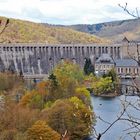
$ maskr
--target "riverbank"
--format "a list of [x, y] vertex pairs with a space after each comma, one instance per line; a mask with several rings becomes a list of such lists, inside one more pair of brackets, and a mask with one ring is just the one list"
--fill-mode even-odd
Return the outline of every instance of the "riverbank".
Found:
[[117, 93], [112, 93], [106, 94], [94, 95], [96, 94], [92, 93], [93, 96], [100, 97], [101, 97], [111, 98], [116, 97], [121, 95]]

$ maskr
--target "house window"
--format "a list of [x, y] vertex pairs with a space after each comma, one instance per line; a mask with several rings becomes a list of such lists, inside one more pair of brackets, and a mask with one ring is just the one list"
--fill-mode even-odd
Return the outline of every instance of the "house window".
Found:
[[128, 71], [126, 67], [126, 75]]
[[122, 69], [120, 67], [120, 73], [122, 73]]
[[121, 68], [121, 73], [123, 73], [123, 68]]
[[131, 68], [129, 68], [129, 73], [131, 73]]

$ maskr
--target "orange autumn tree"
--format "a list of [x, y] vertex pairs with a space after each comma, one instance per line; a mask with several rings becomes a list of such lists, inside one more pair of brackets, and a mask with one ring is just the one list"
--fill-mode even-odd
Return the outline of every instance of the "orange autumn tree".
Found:
[[48, 82], [46, 81], [41, 81], [43, 82], [39, 82], [36, 86], [36, 88], [30, 91], [26, 91], [24, 96], [22, 98], [20, 102], [20, 105], [25, 106], [27, 106], [33, 108], [37, 108], [41, 109], [44, 108], [45, 101], [46, 97], [48, 94], [47, 90]]
[[80, 140], [84, 138], [90, 133], [92, 129], [91, 126], [92, 122], [94, 119], [92, 115], [93, 115], [92, 110], [83, 103], [79, 98], [75, 97], [72, 97], [68, 99], [63, 99], [55, 101], [55, 102], [50, 108], [44, 109], [42, 113], [41, 114], [41, 119], [47, 122], [51, 128], [58, 132], [62, 135], [66, 132], [67, 132], [66, 136], [71, 140]]
[[49, 86], [49, 82], [47, 81], [42, 81], [38, 83], [36, 87], [37, 92], [42, 95], [47, 95], [47, 87]]
[[61, 137], [60, 134], [55, 131], [47, 125], [45, 121], [37, 121], [36, 123], [35, 121], [35, 125], [34, 123], [31, 128], [28, 129], [27, 134], [27, 140], [60, 140]]

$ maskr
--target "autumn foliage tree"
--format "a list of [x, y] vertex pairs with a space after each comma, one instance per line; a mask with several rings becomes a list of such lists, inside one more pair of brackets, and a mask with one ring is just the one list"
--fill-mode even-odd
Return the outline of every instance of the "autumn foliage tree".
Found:
[[91, 109], [87, 108], [87, 107], [80, 99], [76, 97], [71, 97], [73, 98], [62, 100], [58, 100], [53, 104], [51, 108], [47, 109], [42, 112], [42, 119], [46, 120], [51, 127], [62, 135], [66, 132], [67, 132], [67, 138], [68, 136], [70, 140], [80, 140], [87, 136], [91, 131], [92, 117], [93, 114], [92, 113]]
[[[45, 80], [37, 84], [35, 88], [31, 91], [28, 91], [22, 98], [19, 104], [19, 105], [23, 107], [27, 107], [31, 109], [39, 109], [40, 111], [39, 115], [39, 119], [44, 121], [47, 122], [47, 126], [43, 123], [39, 124], [39, 126], [35, 124], [28, 131], [28, 137], [32, 140], [29, 136], [29, 135], [36, 139], [33, 137], [35, 132], [38, 138], [40, 135], [36, 133], [42, 133], [43, 138], [47, 138], [46, 133], [46, 127], [50, 127], [61, 135], [62, 139], [76, 140], [80, 140], [88, 136], [92, 129], [91, 126], [95, 118], [91, 110], [90, 95], [89, 91], [88, 91], [84, 85], [84, 74], [82, 70], [75, 64], [69, 61], [65, 61], [57, 65], [54, 69], [49, 77]], [[37, 130], [35, 130], [36, 127]], [[40, 130], [39, 132], [37, 131]]]
[[0, 73], [0, 92], [4, 91], [7, 92], [10, 90], [10, 91], [14, 90], [15, 86], [17, 90], [18, 88], [23, 86], [23, 83], [22, 79], [15, 74], [8, 72], [4, 72], [6, 73]]
[[38, 111], [36, 110], [32, 110], [28, 108], [23, 108], [17, 105], [13, 100], [7, 99], [5, 103], [5, 109], [3, 110], [0, 109], [0, 139], [3, 140], [14, 140], [18, 139], [22, 140], [26, 140], [26, 132], [28, 128], [32, 126], [32, 125], [38, 118]]
[[107, 94], [113, 92], [114, 86], [113, 87], [113, 82], [111, 78], [112, 77], [104, 77], [106, 78], [101, 77], [99, 78], [95, 78], [97, 79], [93, 82], [92, 86], [94, 95], [95, 94], [96, 95]]
[[55, 131], [47, 125], [45, 121], [38, 121], [34, 123], [31, 128], [28, 129], [27, 134], [27, 140], [60, 140], [61, 137], [60, 134]]

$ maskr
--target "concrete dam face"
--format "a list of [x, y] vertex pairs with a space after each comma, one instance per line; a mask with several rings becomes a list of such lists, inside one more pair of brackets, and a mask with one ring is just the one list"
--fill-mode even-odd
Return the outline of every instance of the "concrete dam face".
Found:
[[0, 71], [10, 70], [18, 73], [29, 74], [47, 74], [52, 70], [54, 66], [62, 60], [64, 59], [68, 59], [78, 64], [82, 67], [84, 66], [85, 58], [91, 58], [93, 63], [102, 53], [107, 53], [111, 55], [114, 58], [121, 58], [121, 50], [122, 46], [121, 44], [111, 45], [96, 44], [88, 45], [58, 45], [38, 44], [0, 44]]

